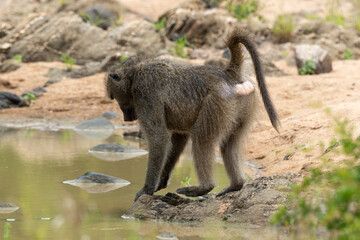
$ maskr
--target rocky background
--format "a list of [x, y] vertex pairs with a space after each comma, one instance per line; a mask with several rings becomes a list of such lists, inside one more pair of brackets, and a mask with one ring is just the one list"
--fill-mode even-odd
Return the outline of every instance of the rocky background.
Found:
[[[325, 113], [325, 109], [330, 108], [333, 114], [346, 118], [354, 125], [358, 125], [360, 118], [360, 60], [360, 5], [358, 0], [335, 1], [330, 0], [298, 1], [256, 0], [171, 0], [11, 0], [2, 0], [0, 4], [0, 126], [37, 126], [52, 127], [73, 126], [81, 121], [101, 116], [106, 112], [120, 112], [116, 103], [105, 97], [103, 81], [107, 67], [119, 63], [130, 56], [137, 55], [170, 58], [185, 64], [211, 64], [222, 67], [229, 61], [230, 55], [224, 44], [227, 32], [237, 25], [247, 29], [256, 41], [261, 55], [270, 92], [280, 116], [282, 127], [279, 134], [272, 129], [267, 117], [262, 109], [248, 141], [247, 152], [248, 159], [247, 170], [249, 176], [267, 176], [286, 173], [307, 174], [311, 167], [319, 165], [324, 149], [334, 137], [332, 117]], [[176, 210], [176, 202], [171, 195], [168, 199], [152, 199], [158, 201], [175, 203], [167, 206], [170, 217]], [[282, 193], [274, 193], [277, 200], [265, 209], [273, 209], [284, 200]], [[235, 202], [231, 203], [232, 208], [221, 210], [222, 216], [232, 216]], [[123, 125], [122, 116], [114, 114], [113, 122], [117, 125]], [[221, 208], [221, 200], [210, 199], [204, 200]], [[251, 61], [247, 60], [245, 70], [252, 77]], [[154, 218], [159, 218], [156, 212], [152, 212]], [[254, 200], [250, 199], [248, 205], [252, 206]], [[342, 160], [332, 157], [335, 163]], [[325, 157], [331, 156], [331, 152], [326, 152]], [[247, 201], [246, 193], [242, 197]], [[360, 128], [355, 128], [356, 134]]]

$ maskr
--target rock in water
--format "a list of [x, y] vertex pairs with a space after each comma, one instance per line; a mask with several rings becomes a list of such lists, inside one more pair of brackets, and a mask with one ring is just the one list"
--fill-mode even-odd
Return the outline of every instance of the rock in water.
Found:
[[88, 152], [100, 159], [108, 161], [115, 161], [129, 159], [144, 155], [148, 153], [147, 151], [140, 149], [128, 146], [124, 146], [116, 143], [104, 143], [106, 144], [101, 144], [94, 147], [89, 150]]
[[107, 192], [126, 186], [130, 184], [128, 181], [111, 176], [103, 174], [92, 172], [88, 172], [83, 175], [77, 178], [78, 179], [63, 181], [64, 184], [68, 184], [79, 187], [80, 188], [85, 190], [90, 193], [100, 193]]
[[86, 121], [76, 126], [74, 130], [78, 133], [82, 135], [90, 138], [99, 139], [105, 139], [112, 135], [113, 132], [115, 128], [113, 124], [108, 120], [102, 117]]
[[301, 68], [305, 66], [306, 62], [306, 61], [311, 60], [315, 65], [315, 73], [318, 74], [330, 72], [332, 71], [332, 61], [328, 51], [325, 50], [318, 45], [314, 45], [302, 44], [303, 45], [299, 45], [295, 46], [295, 59], [298, 70], [299, 72]]
[[109, 111], [109, 112], [104, 113], [102, 116], [105, 118], [109, 119], [114, 118], [120, 115], [118, 113]]
[[0, 203], [0, 213], [6, 214], [14, 212], [18, 210], [19, 208], [19, 207], [13, 204], [9, 203]]
[[165, 232], [163, 233], [162, 233], [156, 236], [157, 239], [166, 240], [178, 240], [178, 239], [173, 233], [169, 232]]

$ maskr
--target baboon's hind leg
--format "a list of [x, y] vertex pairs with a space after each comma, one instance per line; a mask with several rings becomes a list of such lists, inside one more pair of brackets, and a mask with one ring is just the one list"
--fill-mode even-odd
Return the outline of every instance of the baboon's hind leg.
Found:
[[221, 145], [221, 152], [226, 170], [228, 175], [230, 179], [230, 186], [221, 191], [217, 196], [221, 196], [229, 192], [234, 191], [240, 190], [243, 186], [245, 182], [245, 174], [243, 169], [244, 155], [243, 150], [243, 146], [241, 146], [245, 134], [245, 130], [246, 126], [242, 124], [238, 129], [225, 140]]
[[215, 148], [213, 141], [206, 139], [208, 138], [194, 136], [196, 137], [192, 137], [193, 144], [192, 145], [193, 149], [193, 153], [195, 164], [196, 169], [199, 182], [199, 186], [195, 186], [179, 188], [176, 192], [191, 197], [201, 196], [206, 194], [212, 190], [215, 186], [214, 178], [213, 176], [213, 172], [215, 161], [215, 152], [214, 148]]

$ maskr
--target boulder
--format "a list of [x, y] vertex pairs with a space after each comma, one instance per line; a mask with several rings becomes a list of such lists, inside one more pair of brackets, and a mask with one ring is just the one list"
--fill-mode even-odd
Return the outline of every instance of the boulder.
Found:
[[137, 20], [135, 21], [126, 23], [119, 27], [113, 28], [109, 30], [109, 34], [110, 38], [114, 41], [120, 46], [121, 52], [128, 56], [136, 55], [151, 56], [158, 56], [167, 53], [165, 46], [165, 40], [164, 36], [159, 33], [155, 28], [153, 24], [147, 21], [143, 20]]
[[286, 192], [290, 191], [293, 179], [300, 177], [298, 174], [285, 174], [280, 176], [276, 175], [268, 177], [260, 177], [247, 183], [241, 190], [229, 193], [224, 196], [217, 197], [213, 194], [209, 194], [197, 200], [191, 200], [187, 198], [183, 198], [178, 195], [173, 193], [169, 193], [164, 196], [154, 195], [142, 195], [125, 214], [124, 218], [132, 217], [132, 218], [182, 222], [195, 221], [204, 222], [215, 218], [225, 220], [229, 222], [246, 223], [257, 225], [267, 225], [270, 217], [277, 209], [279, 205], [283, 204], [287, 201], [287, 196]]
[[101, 62], [91, 62], [87, 63], [83, 66], [79, 67], [73, 67], [70, 72], [68, 69], [62, 68], [63, 69], [56, 68], [52, 68], [44, 75], [51, 78], [47, 81], [44, 86], [45, 87], [58, 82], [65, 78], [80, 78], [92, 75], [99, 72], [106, 72], [110, 66], [117, 64], [121, 61], [121, 54], [117, 52], [117, 53], [110, 54], [104, 58]]
[[95, 5], [90, 7], [82, 14], [80, 14], [84, 21], [106, 30], [116, 22], [116, 19], [114, 15], [110, 10], [105, 7], [101, 5]]
[[304, 66], [305, 66], [307, 60], [310, 60], [314, 62], [315, 66], [315, 73], [318, 74], [330, 72], [332, 71], [332, 61], [330, 56], [328, 52], [318, 45], [314, 45], [302, 44], [301, 45], [297, 45], [294, 47], [295, 53], [295, 57], [296, 63], [298, 70]]
[[19, 61], [12, 59], [8, 59], [6, 60], [2, 63], [0, 65], [0, 73], [4, 73], [14, 71], [21, 67], [21, 63], [19, 63]]
[[166, 36], [170, 39], [174, 40], [185, 35], [186, 33], [186, 39], [197, 47], [212, 47], [220, 49], [225, 47], [224, 38], [225, 35], [238, 21], [230, 15], [227, 11], [220, 9], [210, 9], [203, 11], [197, 12], [187, 9], [180, 8], [175, 11], [173, 10], [163, 15], [167, 18], [165, 29]]
[[356, 34], [356, 32], [351, 29], [346, 29], [333, 23], [321, 21], [309, 21], [299, 26], [295, 34], [297, 37], [299, 42], [303, 44], [312, 44], [319, 45], [323, 48], [328, 51], [331, 58], [334, 59], [341, 59], [342, 56], [347, 49], [350, 49], [354, 58], [360, 58], [360, 49], [359, 45], [360, 41], [360, 36]]
[[0, 110], [5, 108], [18, 107], [22, 107], [27, 106], [25, 102], [17, 95], [13, 93], [9, 92], [2, 91], [1, 93], [0, 91]]
[[73, 13], [61, 13], [51, 18], [41, 15], [27, 20], [25, 24], [21, 24], [16, 28], [9, 35], [4, 38], [4, 41], [13, 42], [8, 52], [8, 58], [20, 53], [23, 58], [23, 62], [42, 61], [59, 61], [62, 53], [65, 53], [76, 60], [76, 64], [84, 64], [90, 62], [101, 61], [107, 56], [119, 51], [119, 47], [112, 39], [108, 37], [107, 32], [94, 26], [83, 22], [80, 16]]
[[103, 12], [103, 9], [107, 9], [106, 13], [108, 10], [110, 14], [116, 19], [124, 12], [124, 8], [120, 3], [119, 1], [115, 0], [67, 0], [67, 4], [64, 4], [57, 9], [58, 12], [74, 12], [81, 15], [86, 12], [90, 10], [96, 10], [96, 12], [101, 13]]

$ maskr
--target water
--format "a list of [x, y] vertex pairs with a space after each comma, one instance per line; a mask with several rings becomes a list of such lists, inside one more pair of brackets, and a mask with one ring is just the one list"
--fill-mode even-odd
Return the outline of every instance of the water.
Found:
[[[0, 202], [6, 202], [18, 205], [20, 209], [11, 213], [0, 214], [0, 237], [5, 229], [9, 227], [11, 239], [79, 239], [83, 240], [98, 239], [155, 239], [161, 232], [171, 232], [181, 239], [264, 239], [264, 231], [272, 237], [267, 239], [276, 239], [278, 235], [272, 229], [244, 228], [238, 225], [215, 222], [210, 224], [192, 223], [187, 224], [129, 220], [121, 217], [132, 205], [135, 194], [144, 184], [147, 160], [147, 155], [131, 159], [118, 161], [107, 161], [101, 160], [88, 153], [89, 149], [99, 144], [114, 142], [147, 150], [146, 142], [133, 138], [124, 139], [121, 135], [121, 130], [116, 132], [105, 140], [90, 138], [81, 135], [71, 130], [45, 131], [29, 129], [0, 129]], [[61, 183], [66, 180], [73, 179], [89, 171], [110, 175], [132, 182], [128, 186], [104, 193], [89, 193], [81, 188]], [[196, 186], [196, 176], [189, 148], [181, 158], [170, 181], [169, 187], [158, 194], [165, 194], [170, 191], [174, 192], [180, 185], [182, 178], [191, 177], [191, 184]], [[216, 181], [218, 185], [217, 192], [228, 185], [226, 173], [222, 164], [217, 164], [215, 172]]]

